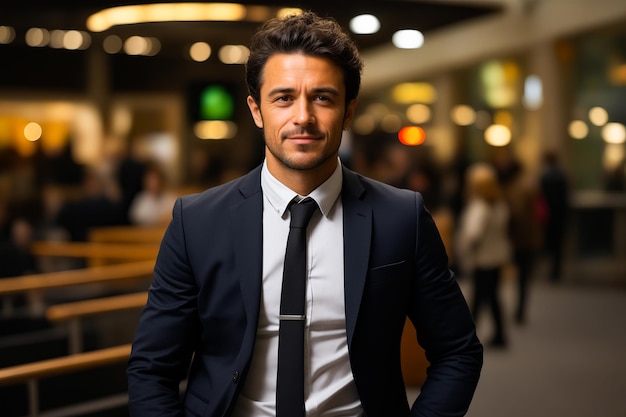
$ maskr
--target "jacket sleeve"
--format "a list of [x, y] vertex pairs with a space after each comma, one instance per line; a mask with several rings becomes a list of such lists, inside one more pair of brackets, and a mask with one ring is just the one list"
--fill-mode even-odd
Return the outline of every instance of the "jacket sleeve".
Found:
[[196, 337], [200, 334], [196, 308], [197, 287], [186, 256], [182, 212], [182, 200], [178, 199], [174, 206], [172, 220], [163, 238], [154, 271], [153, 281], [150, 287], [148, 301], [141, 315], [134, 340], [128, 366], [129, 409], [131, 417], [171, 417], [183, 415], [179, 392], [180, 382], [184, 379], [197, 342]]
[[417, 202], [419, 215], [417, 236], [415, 270], [416, 275], [410, 317], [416, 329], [418, 341], [424, 349], [430, 365], [427, 373], [427, 377], [418, 397], [412, 407], [411, 416], [420, 417], [461, 417], [467, 412], [477, 385], [483, 361], [483, 348], [476, 335], [475, 326], [466, 302], [453, 273], [449, 270], [446, 252], [433, 220], [418, 198]]

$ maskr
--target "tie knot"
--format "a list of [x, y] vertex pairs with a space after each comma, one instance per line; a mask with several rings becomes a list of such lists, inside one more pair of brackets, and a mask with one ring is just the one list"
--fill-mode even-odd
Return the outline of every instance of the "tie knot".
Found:
[[291, 221], [290, 228], [306, 228], [313, 214], [318, 207], [316, 201], [311, 198], [307, 198], [298, 203], [294, 201], [290, 204], [289, 209], [291, 213]]

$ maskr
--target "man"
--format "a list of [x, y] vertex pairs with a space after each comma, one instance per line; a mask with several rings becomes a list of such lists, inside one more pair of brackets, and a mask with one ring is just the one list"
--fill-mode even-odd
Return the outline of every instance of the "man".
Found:
[[[155, 267], [148, 303], [142, 314], [128, 367], [131, 416], [205, 416], [264, 417], [277, 415], [277, 375], [280, 352], [279, 329], [287, 319], [280, 312], [283, 266], [290, 219], [289, 202], [310, 196], [318, 206], [308, 226], [306, 296], [304, 320], [304, 402], [293, 416], [312, 416], [463, 416], [474, 393], [482, 363], [482, 350], [465, 300], [448, 266], [445, 250], [420, 194], [368, 180], [342, 167], [337, 155], [343, 130], [347, 128], [355, 112], [362, 64], [355, 46], [334, 20], [307, 13], [267, 22], [253, 38], [247, 67], [248, 103], [255, 124], [264, 131], [266, 150], [264, 163], [242, 178], [177, 201]], [[428, 378], [412, 408], [408, 403], [400, 365], [400, 341], [406, 317], [411, 319], [430, 363]], [[188, 380], [182, 399], [179, 395], [179, 383]]]

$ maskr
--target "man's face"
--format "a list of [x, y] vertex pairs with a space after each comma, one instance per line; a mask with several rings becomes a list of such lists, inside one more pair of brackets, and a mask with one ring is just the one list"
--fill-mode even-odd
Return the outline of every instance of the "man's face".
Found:
[[345, 90], [343, 74], [340, 68], [331, 61], [325, 58], [300, 54], [274, 54], [268, 60], [264, 68], [260, 93], [260, 103], [256, 103], [252, 98], [248, 96], [248, 103], [256, 125], [264, 130], [266, 149], [266, 160], [269, 170], [280, 180], [296, 171], [308, 173], [322, 182], [331, 175], [337, 165], [337, 158], [343, 129], [348, 126], [356, 107], [356, 99], [345, 106]]

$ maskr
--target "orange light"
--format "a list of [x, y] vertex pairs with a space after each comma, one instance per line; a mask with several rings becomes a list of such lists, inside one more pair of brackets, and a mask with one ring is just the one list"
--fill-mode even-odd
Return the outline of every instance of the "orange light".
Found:
[[415, 126], [406, 126], [401, 129], [398, 133], [398, 138], [401, 143], [408, 146], [417, 146], [422, 144], [425, 140], [426, 136], [425, 131], [421, 127]]

